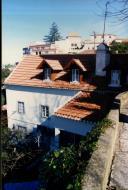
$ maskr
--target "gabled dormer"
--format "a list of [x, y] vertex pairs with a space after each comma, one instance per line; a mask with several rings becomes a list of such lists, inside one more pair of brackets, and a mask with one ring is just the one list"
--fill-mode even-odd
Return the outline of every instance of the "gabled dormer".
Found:
[[59, 61], [57, 60], [45, 59], [44, 58], [42, 62], [39, 66], [38, 69], [43, 69], [43, 79], [46, 81], [50, 81], [51, 79], [51, 81], [55, 79], [56, 74], [63, 70], [63, 68]]
[[86, 70], [86, 69], [82, 62], [78, 59], [72, 59], [65, 68], [65, 70], [69, 70], [70, 76], [70, 82], [82, 82], [83, 80], [84, 73]]

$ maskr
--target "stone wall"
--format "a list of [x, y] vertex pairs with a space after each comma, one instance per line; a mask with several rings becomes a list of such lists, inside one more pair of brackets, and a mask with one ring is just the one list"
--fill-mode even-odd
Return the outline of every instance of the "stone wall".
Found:
[[108, 115], [108, 119], [111, 119], [113, 122], [113, 126], [106, 129], [103, 135], [102, 133], [97, 144], [97, 148], [93, 153], [86, 170], [85, 173], [85, 174], [82, 180], [82, 190], [106, 190], [107, 185], [110, 172], [111, 165], [115, 148], [116, 139], [118, 135], [119, 125], [119, 114], [120, 98], [121, 97], [117, 96], [110, 111]]

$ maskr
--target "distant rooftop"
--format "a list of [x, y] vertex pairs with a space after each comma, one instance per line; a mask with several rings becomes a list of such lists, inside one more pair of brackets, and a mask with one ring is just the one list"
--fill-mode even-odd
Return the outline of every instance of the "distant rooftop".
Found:
[[78, 33], [74, 32], [70, 32], [68, 35], [68, 37], [80, 37], [80, 35]]
[[45, 42], [41, 41], [35, 41], [37, 42], [32, 42], [31, 41], [30, 46], [37, 45], [45, 45]]
[[[106, 36], [116, 36], [118, 35], [110, 34], [104, 34]], [[103, 36], [103, 34], [100, 34], [95, 33], [96, 36]], [[94, 34], [89, 35], [92, 36], [94, 36]]]

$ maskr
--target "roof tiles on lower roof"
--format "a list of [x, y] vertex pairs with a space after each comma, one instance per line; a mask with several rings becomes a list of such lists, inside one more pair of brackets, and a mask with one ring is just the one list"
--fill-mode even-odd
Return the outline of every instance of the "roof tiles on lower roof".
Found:
[[83, 120], [96, 122], [97, 121], [101, 119], [105, 112], [108, 102], [108, 95], [104, 95], [96, 92], [95, 91], [91, 92], [87, 92], [81, 91], [80, 93], [67, 103], [62, 107], [56, 111], [54, 115], [58, 117], [60, 117], [74, 120], [81, 121]]

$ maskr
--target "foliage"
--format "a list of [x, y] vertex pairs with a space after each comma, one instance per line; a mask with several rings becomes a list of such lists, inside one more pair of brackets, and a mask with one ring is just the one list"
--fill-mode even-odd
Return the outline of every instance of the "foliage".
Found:
[[9, 70], [13, 67], [12, 66], [11, 64], [7, 64], [7, 66], [6, 64], [4, 68], [2, 68], [2, 82], [4, 82], [4, 80], [8, 77], [11, 72], [11, 70]]
[[[117, 1], [113, 0], [108, 2], [111, 3], [113, 6], [110, 7], [114, 8], [110, 11], [109, 10], [109, 15], [116, 18], [117, 19], [122, 22], [127, 21], [128, 21], [128, 0], [115, 0]], [[115, 5], [118, 4], [118, 9], [115, 8], [114, 5], [115, 3]]]
[[[115, 22], [120, 24], [124, 22], [127, 22], [128, 20], [128, 0], [115, 0], [117, 1], [113, 0], [104, 0], [106, 1], [104, 2], [109, 4], [107, 14], [107, 16], [113, 18], [113, 22], [114, 20]], [[99, 0], [97, 2], [97, 4], [99, 4], [100, 6], [101, 1]]]
[[7, 181], [9, 180], [13, 181], [26, 180], [31, 180], [37, 176], [38, 169], [36, 169], [38, 166], [38, 164], [42, 155], [43, 154], [47, 152], [47, 150], [45, 146], [43, 149], [39, 149], [36, 142], [35, 141], [36, 134], [31, 134], [27, 135], [24, 133], [20, 131], [16, 130], [11, 130], [5, 126], [2, 122], [1, 133], [1, 142], [2, 144], [1, 148], [2, 170], [2, 174], [3, 180]]
[[1, 105], [4, 105], [5, 103], [5, 98], [3, 94], [1, 94]]
[[44, 41], [50, 43], [54, 43], [54, 42], [59, 40], [63, 38], [60, 36], [60, 35], [57, 24], [54, 22], [53, 22], [51, 27], [50, 30], [49, 35], [47, 35], [44, 37]]
[[1, 144], [2, 149], [1, 153], [2, 165], [2, 175], [5, 176], [7, 175], [8, 171], [13, 169], [15, 167], [16, 163], [23, 155], [23, 154], [17, 152], [16, 147], [17, 143], [23, 138], [23, 136], [20, 132], [16, 131], [15, 132], [10, 130], [9, 128], [2, 127], [1, 130]]
[[110, 48], [112, 49], [110, 50], [114, 53], [118, 52], [119, 53], [128, 53], [128, 44], [121, 43], [113, 41]]
[[3, 128], [7, 128], [8, 124], [7, 126], [7, 111], [1, 111], [1, 127]]
[[42, 183], [40, 188], [44, 188], [48, 190], [54, 189], [59, 190], [59, 189], [64, 190], [69, 190], [67, 189], [74, 190], [80, 190], [81, 188], [81, 178], [85, 169], [89, 159], [96, 146], [97, 141], [101, 132], [104, 132], [105, 128], [111, 125], [113, 123], [109, 120], [105, 118], [104, 120], [98, 123], [97, 123], [96, 127], [92, 128], [94, 129], [84, 137], [83, 138], [78, 145], [73, 145], [69, 147], [63, 147], [59, 150], [50, 153], [43, 157], [42, 163], [40, 167], [40, 173], [39, 177]]
[[74, 174], [75, 169], [77, 162], [77, 154], [76, 150], [74, 146], [70, 146], [72, 147], [61, 148], [61, 150], [56, 150], [58, 151], [53, 152], [50, 154], [48, 154], [44, 157], [43, 164], [42, 166], [40, 175], [44, 178], [44, 180], [47, 184], [47, 188], [50, 189], [51, 189], [57, 185], [56, 189], [60, 189], [61, 187], [66, 188], [67, 182], [70, 182], [72, 174], [73, 176]]

